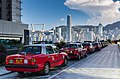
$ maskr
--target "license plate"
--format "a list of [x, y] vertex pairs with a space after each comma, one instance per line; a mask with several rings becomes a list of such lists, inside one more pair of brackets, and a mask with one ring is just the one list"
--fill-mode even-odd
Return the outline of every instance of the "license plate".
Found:
[[23, 63], [22, 59], [16, 59], [16, 64], [23, 64]]

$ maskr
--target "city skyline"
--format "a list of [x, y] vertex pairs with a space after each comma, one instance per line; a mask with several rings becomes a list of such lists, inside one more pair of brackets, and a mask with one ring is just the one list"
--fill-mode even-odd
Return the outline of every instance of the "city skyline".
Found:
[[[23, 7], [22, 13], [23, 17], [22, 15], [22, 22], [25, 23], [29, 24], [36, 23], [43, 24], [43, 22], [46, 26], [45, 29], [52, 29], [50, 28], [55, 27], [59, 25], [66, 25], [67, 23], [67, 19], [66, 19], [68, 14], [72, 14], [71, 15], [73, 19], [73, 23], [71, 24], [76, 25], [84, 25], [82, 24], [87, 25], [85, 24], [97, 25], [101, 22], [104, 26], [105, 25], [109, 23], [112, 23], [120, 20], [119, 17], [119, 12], [118, 12], [116, 16], [110, 17], [107, 15], [106, 16], [107, 18], [106, 17], [105, 22], [106, 23], [102, 22], [102, 20], [104, 16], [99, 16], [102, 15], [104, 12], [102, 8], [101, 11], [95, 13], [95, 11], [97, 11], [96, 8], [97, 10], [99, 8], [98, 6], [94, 7], [93, 7], [96, 2], [97, 3], [100, 3], [101, 7], [103, 5], [109, 7], [110, 7], [108, 10], [105, 8], [107, 7], [103, 7], [107, 12], [110, 9], [110, 13], [113, 9], [113, 13], [110, 14], [116, 14], [116, 11], [119, 11], [117, 10], [115, 9], [119, 8], [118, 4], [119, 5], [118, 1], [116, 2], [111, 1], [113, 0], [98, 0], [100, 1], [96, 0], [89, 0], [84, 1], [74, 0], [37, 0], [36, 2], [32, 0], [26, 1], [28, 0], [22, 0], [23, 4], [22, 2], [22, 9]], [[89, 2], [90, 3], [90, 1], [94, 1], [93, 2], [93, 4], [85, 4], [86, 5], [88, 5], [83, 8], [84, 9], [87, 11], [82, 10], [80, 5], [84, 6], [81, 4], [87, 1], [89, 1]], [[94, 8], [96, 9], [94, 10], [93, 9], [89, 9], [92, 10], [95, 14], [93, 17], [93, 15], [88, 9], [90, 8], [85, 8], [91, 5], [93, 5], [93, 6], [90, 6]], [[111, 8], [110, 6], [112, 4], [115, 6], [111, 6], [113, 7], [111, 10]], [[108, 23], [106, 19], [111, 19], [110, 20]], [[79, 1], [79, 5], [77, 5], [77, 1]], [[107, 2], [109, 4], [104, 4]], [[89, 12], [90, 14], [86, 13]], [[71, 3], [75, 2], [74, 3], [74, 4]], [[73, 7], [76, 6], [78, 7]], [[100, 22], [95, 22], [98, 21]]]

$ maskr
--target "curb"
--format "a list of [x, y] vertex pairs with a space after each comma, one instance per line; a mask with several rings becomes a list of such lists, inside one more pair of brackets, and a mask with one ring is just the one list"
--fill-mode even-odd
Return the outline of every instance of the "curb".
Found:
[[[11, 72], [5, 72], [7, 73], [0, 74], [0, 76], [3, 76], [14, 72], [9, 71]], [[5, 65], [5, 63], [1, 63], [0, 66], [0, 67]]]
[[8, 73], [0, 74], [0, 76], [3, 76], [14, 72], [6, 72]]

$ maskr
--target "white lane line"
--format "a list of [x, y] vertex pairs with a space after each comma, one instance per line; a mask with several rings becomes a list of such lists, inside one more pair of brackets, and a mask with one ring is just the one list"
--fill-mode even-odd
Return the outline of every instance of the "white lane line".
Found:
[[53, 75], [47, 79], [51, 79], [65, 71], [69, 69], [75, 65], [79, 63], [78, 61], [77, 63], [76, 63], [65, 69], [54, 75]]
[[[73, 67], [73, 66], [77, 65], [79, 63], [87, 59], [86, 58], [85, 59], [83, 59], [81, 61], [77, 62], [76, 63], [70, 66], [67, 68], [57, 73], [57, 74], [52, 75], [51, 77], [49, 77], [48, 79], [51, 79], [62, 73], [63, 72]], [[87, 57], [87, 58], [91, 58], [91, 56], [94, 56], [95, 55], [95, 53], [89, 56], [89, 57]], [[96, 52], [97, 53], [97, 52]]]

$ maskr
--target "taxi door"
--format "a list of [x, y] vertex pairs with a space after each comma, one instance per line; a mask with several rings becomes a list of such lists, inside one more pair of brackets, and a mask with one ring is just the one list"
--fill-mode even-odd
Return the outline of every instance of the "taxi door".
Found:
[[64, 59], [64, 55], [63, 55], [60, 53], [58, 48], [54, 48], [54, 50], [56, 57], [55, 55], [56, 59], [56, 63], [57, 65], [61, 65], [63, 63]]
[[84, 56], [86, 51], [82, 46], [80, 43], [78, 46], [81, 52], [81, 56]]
[[55, 54], [53, 49], [52, 46], [46, 46], [46, 53], [48, 56], [48, 60], [50, 61], [51, 67], [52, 67], [56, 66], [56, 62], [57, 58], [56, 60], [56, 54]]

